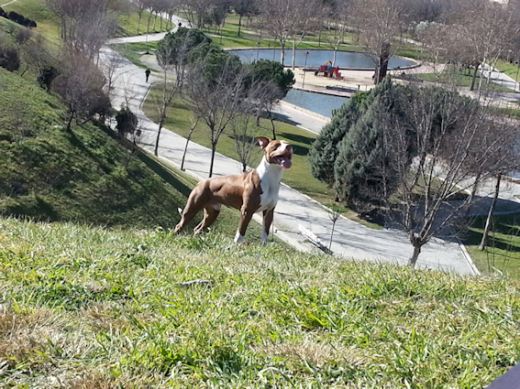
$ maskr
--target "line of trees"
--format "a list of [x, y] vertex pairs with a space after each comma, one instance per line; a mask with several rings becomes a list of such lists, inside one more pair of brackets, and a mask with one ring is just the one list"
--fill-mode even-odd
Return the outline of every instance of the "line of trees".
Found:
[[[182, 28], [167, 34], [159, 44], [156, 54], [159, 65], [165, 70], [162, 85], [162, 100], [159, 105], [159, 129], [155, 145], [155, 153], [158, 153], [160, 134], [166, 115], [166, 111], [175, 97], [181, 96], [187, 100], [194, 118], [187, 140], [183, 160], [192, 134], [199, 122], [203, 123], [210, 139], [212, 151], [208, 176], [212, 176], [217, 145], [222, 134], [228, 127], [233, 129], [237, 143], [237, 150], [245, 172], [251, 155], [251, 149], [254, 145], [252, 132], [258, 127], [251, 123], [257, 123], [260, 117], [269, 112], [273, 103], [284, 96], [294, 83], [294, 74], [289, 70], [285, 70], [281, 64], [275, 62], [263, 60], [247, 65], [242, 64], [238, 57], [222, 50], [199, 30]], [[173, 82], [167, 78], [170, 74], [175, 78]], [[245, 124], [244, 128], [239, 128], [239, 123]], [[273, 137], [277, 136], [273, 126]]]

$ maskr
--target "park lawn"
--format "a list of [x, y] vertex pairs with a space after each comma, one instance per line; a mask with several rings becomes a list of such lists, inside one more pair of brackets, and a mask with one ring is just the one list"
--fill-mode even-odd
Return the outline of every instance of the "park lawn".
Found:
[[48, 8], [44, 0], [24, 0], [20, 1], [17, 1], [6, 6], [2, 7], [5, 12], [14, 11], [36, 22], [37, 26], [33, 31], [42, 35], [51, 42], [55, 44], [61, 44], [60, 31], [59, 27], [60, 23], [58, 17], [52, 12]]
[[[137, 12], [121, 15], [118, 21], [118, 28], [115, 35], [117, 37], [133, 36], [146, 34], [148, 19], [152, 14], [147, 11], [143, 11], [139, 28], [139, 33], [137, 30], [139, 17]], [[149, 33], [157, 33], [169, 31], [172, 27], [168, 20], [158, 16], [157, 19], [155, 29], [153, 29], [153, 15], [150, 22], [150, 28]]]
[[509, 63], [508, 61], [502, 60], [498, 60], [498, 61], [495, 66], [496, 69], [512, 78], [517, 81], [520, 79], [519, 74], [520, 68], [517, 64], [513, 63]]
[[[61, 44], [60, 31], [60, 23], [59, 19], [47, 6], [45, 0], [20, 0], [3, 7], [6, 12], [10, 11], [14, 11], [23, 15], [28, 18], [37, 22], [37, 27], [34, 31], [41, 34], [52, 42]], [[137, 26], [138, 16], [137, 11], [129, 14], [121, 15], [118, 22], [118, 27], [115, 34], [116, 37], [132, 36], [137, 35]], [[162, 18], [158, 17], [155, 30], [150, 30], [151, 33], [156, 32], [166, 32], [167, 20]], [[148, 11], [144, 11], [142, 15], [140, 34], [144, 34], [146, 31], [147, 21], [150, 14]], [[152, 19], [150, 29], [153, 25], [153, 17]], [[162, 19], [162, 29], [160, 28]]]
[[516, 279], [520, 279], [520, 214], [494, 216], [487, 247], [483, 252], [478, 249], [487, 217], [477, 217], [465, 237], [463, 241], [475, 264], [482, 273], [487, 275], [501, 273], [509, 277]]
[[[285, 172], [282, 182], [330, 208], [353, 220], [372, 228], [379, 229], [383, 227], [363, 219], [359, 215], [343, 205], [334, 202], [335, 196], [334, 191], [312, 176], [308, 154], [317, 135], [286, 123], [275, 120], [277, 139], [283, 139], [288, 141], [292, 144], [294, 151], [292, 167]], [[164, 127], [186, 138], [192, 125], [192, 115], [184, 100], [176, 99], [168, 109]], [[159, 119], [159, 115], [155, 107], [161, 99], [161, 90], [157, 83], [151, 90], [143, 106], [143, 110], [150, 119], [157, 123]], [[217, 147], [217, 152], [235, 160], [239, 160], [235, 142], [229, 129], [222, 134]], [[208, 131], [203, 124], [199, 122], [192, 136], [192, 141], [206, 147], [211, 148]], [[262, 119], [260, 128], [255, 136], [263, 136], [272, 137], [272, 129], [270, 121]], [[249, 165], [256, 167], [262, 155], [258, 147]]]
[[157, 42], [142, 42], [138, 43], [134, 43], [114, 44], [108, 46], [112, 49], [117, 52], [135, 65], [141, 68], [147, 68], [147, 66], [141, 62], [141, 58], [145, 52], [149, 51], [148, 52], [155, 56], [154, 52], [157, 46]]
[[[284, 173], [283, 182], [321, 202], [329, 202], [333, 196], [333, 192], [312, 176], [307, 156], [316, 135], [286, 123], [275, 121], [277, 139], [283, 139], [288, 141], [292, 144], [294, 152], [293, 159], [293, 166]], [[184, 100], [176, 99], [168, 110], [165, 127], [177, 133], [182, 136], [187, 137], [191, 125], [192, 115]], [[231, 130], [227, 129], [221, 137], [217, 146], [217, 152], [239, 161], [235, 141], [232, 136]], [[152, 89], [143, 107], [145, 114], [156, 123], [159, 119], [156, 106], [161, 97], [160, 87], [156, 85]], [[209, 134], [204, 124], [200, 120], [192, 136], [192, 141], [211, 149]], [[266, 136], [272, 138], [271, 121], [263, 119], [255, 136]], [[256, 167], [260, 160], [262, 155], [260, 148], [257, 148], [249, 165]]]
[[[425, 81], [436, 83], [438, 82], [443, 83], [454, 83], [455, 86], [460, 87], [465, 87], [470, 88], [472, 81], [472, 75], [467, 75], [458, 73], [448, 72], [443, 72], [439, 74], [437, 73], [426, 73], [415, 75]], [[491, 92], [504, 93], [513, 93], [513, 90], [500, 85], [491, 81], [488, 85], [486, 80], [482, 80], [482, 88]], [[475, 81], [475, 89], [478, 87], [480, 72], [478, 72], [477, 77]]]

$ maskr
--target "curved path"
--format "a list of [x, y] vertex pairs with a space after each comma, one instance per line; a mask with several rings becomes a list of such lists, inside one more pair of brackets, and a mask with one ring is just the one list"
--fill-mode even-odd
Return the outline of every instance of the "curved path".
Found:
[[[341, 217], [335, 227], [332, 249], [335, 255], [358, 260], [383, 261], [405, 264], [412, 252], [412, 248], [405, 234], [396, 230], [375, 230]], [[319, 237], [324, 243], [328, 243], [332, 225], [329, 217], [330, 211], [320, 204], [288, 186], [283, 185], [280, 191], [280, 200], [276, 209], [274, 221], [275, 233], [281, 238], [300, 250], [309, 251], [315, 249], [299, 234], [299, 226], [303, 226]], [[111, 92], [111, 99], [114, 107], [118, 107], [126, 101], [131, 110], [137, 114], [143, 133], [140, 143], [146, 149], [152, 152], [157, 132], [157, 126], [142, 113], [141, 107], [151, 84], [146, 82], [144, 70], [137, 67], [105, 46], [101, 52], [101, 59], [105, 62], [111, 58], [121, 62], [112, 81], [114, 86]], [[462, 246], [456, 243], [433, 238], [430, 243], [424, 246], [418, 262], [418, 267], [445, 270], [467, 275], [479, 274]], [[191, 142], [186, 159], [186, 171], [199, 179], [207, 178], [211, 150]], [[186, 139], [164, 128], [160, 143], [160, 157], [179, 167]], [[241, 170], [239, 163], [217, 153], [215, 161], [215, 175], [240, 174]], [[151, 83], [161, 80], [152, 75], [149, 79]], [[291, 110], [284, 113], [291, 117]], [[176, 212], [176, 210], [165, 210], [165, 212]], [[299, 112], [300, 120], [304, 116]]]

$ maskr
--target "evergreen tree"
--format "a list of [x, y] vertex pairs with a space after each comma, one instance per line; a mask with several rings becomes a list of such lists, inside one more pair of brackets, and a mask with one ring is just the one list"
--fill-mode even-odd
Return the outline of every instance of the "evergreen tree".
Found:
[[279, 62], [261, 59], [262, 60], [255, 61], [248, 66], [251, 72], [250, 77], [251, 78], [250, 82], [257, 81], [271, 81], [277, 85], [282, 94], [280, 98], [285, 97], [287, 93], [292, 87], [295, 82], [294, 73], [289, 69], [285, 70], [283, 65]]
[[388, 77], [378, 86], [365, 102], [364, 111], [339, 143], [337, 147], [337, 156], [334, 166], [334, 187], [338, 200], [346, 202], [349, 207], [360, 209], [367, 204], [373, 203], [388, 197], [393, 192], [389, 189], [398, 184], [392, 181], [392, 175], [387, 171], [391, 168], [390, 157], [385, 146], [384, 129], [388, 122], [388, 112], [394, 108], [394, 92], [391, 81]]
[[342, 105], [339, 109], [335, 111], [331, 122], [324, 127], [314, 142], [309, 154], [309, 158], [311, 165], [311, 170], [314, 177], [332, 187], [334, 184], [334, 167], [338, 152], [337, 146], [350, 129], [356, 122], [362, 113], [362, 104], [369, 94], [363, 93], [356, 98], [352, 98]]

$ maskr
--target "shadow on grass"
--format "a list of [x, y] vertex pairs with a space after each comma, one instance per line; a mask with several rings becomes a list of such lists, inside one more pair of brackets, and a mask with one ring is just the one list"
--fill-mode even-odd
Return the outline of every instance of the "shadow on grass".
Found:
[[138, 158], [143, 162], [166, 182], [172, 186], [184, 196], [188, 197], [191, 192], [192, 188], [188, 187], [185, 183], [182, 182], [169, 171], [160, 163], [147, 154], [145, 151], [141, 151], [138, 155]]

